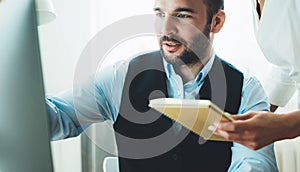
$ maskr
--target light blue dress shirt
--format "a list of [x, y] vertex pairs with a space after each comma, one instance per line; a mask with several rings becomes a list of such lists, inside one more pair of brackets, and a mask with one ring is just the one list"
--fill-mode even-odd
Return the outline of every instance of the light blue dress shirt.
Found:
[[[121, 101], [121, 97], [129, 62], [127, 61], [121, 61], [96, 72], [95, 76], [74, 90], [70, 90], [53, 97], [48, 96], [47, 101], [48, 108], [50, 112], [50, 117], [52, 140], [56, 140], [64, 138], [77, 136], [81, 133], [82, 129], [92, 123], [108, 120], [116, 121], [118, 114]], [[228, 171], [249, 172], [277, 172], [276, 160], [272, 144], [257, 151], [251, 150], [239, 144], [234, 143], [232, 149], [232, 160], [231, 165]], [[176, 98], [195, 99], [199, 92], [209, 71], [210, 71], [215, 57], [214, 53], [211, 58], [199, 73], [195, 79], [184, 84], [180, 76], [176, 74], [171, 64], [168, 64], [164, 59], [164, 66], [167, 76], [167, 87], [169, 96]], [[249, 111], [269, 111], [269, 106], [266, 95], [259, 81], [253, 77], [244, 74], [244, 80], [242, 90], [242, 96], [238, 115]], [[182, 126], [176, 123], [175, 130], [180, 130]]]

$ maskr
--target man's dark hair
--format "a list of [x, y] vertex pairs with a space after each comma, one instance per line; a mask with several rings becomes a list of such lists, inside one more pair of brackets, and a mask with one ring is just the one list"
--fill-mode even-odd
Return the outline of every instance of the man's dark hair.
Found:
[[219, 10], [223, 10], [224, 8], [224, 0], [203, 0], [203, 1], [207, 8], [207, 20], [208, 24], [211, 24], [212, 19], [213, 15], [219, 11]]

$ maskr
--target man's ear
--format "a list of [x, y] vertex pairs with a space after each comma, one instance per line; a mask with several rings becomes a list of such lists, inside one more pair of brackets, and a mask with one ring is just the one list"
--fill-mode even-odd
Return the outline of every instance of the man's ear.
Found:
[[224, 11], [223, 10], [219, 10], [213, 17], [211, 27], [211, 32], [214, 33], [218, 33], [222, 28], [226, 18], [226, 15]]

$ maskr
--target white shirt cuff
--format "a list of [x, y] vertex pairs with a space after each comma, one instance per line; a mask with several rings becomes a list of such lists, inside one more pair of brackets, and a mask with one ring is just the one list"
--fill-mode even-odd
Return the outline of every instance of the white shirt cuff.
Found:
[[280, 68], [273, 67], [271, 72], [266, 79], [265, 86], [266, 84], [266, 92], [268, 96], [268, 100], [271, 104], [276, 105], [282, 107], [286, 105], [289, 101], [295, 92], [297, 88], [296, 86], [296, 82], [292, 80], [290, 76]]

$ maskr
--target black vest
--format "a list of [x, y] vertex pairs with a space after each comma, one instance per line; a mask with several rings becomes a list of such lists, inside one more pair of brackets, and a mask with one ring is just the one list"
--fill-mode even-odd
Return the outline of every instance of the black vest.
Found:
[[[148, 105], [150, 99], [168, 97], [167, 84], [167, 78], [164, 70], [162, 58], [160, 52], [154, 52], [142, 55], [134, 59], [130, 62], [123, 91], [119, 115], [114, 125], [119, 155], [120, 172], [125, 172], [188, 172], [198, 171], [209, 172], [216, 172], [227, 171], [231, 161], [231, 142], [206, 141], [203, 145], [199, 143], [199, 136], [191, 132], [184, 128], [179, 133], [175, 133], [172, 128], [173, 122], [169, 119], [156, 111], [149, 108]], [[211, 70], [205, 80], [198, 97], [202, 99], [209, 99], [229, 113], [236, 114], [240, 105], [243, 80], [243, 74], [225, 62], [216, 57]]]

